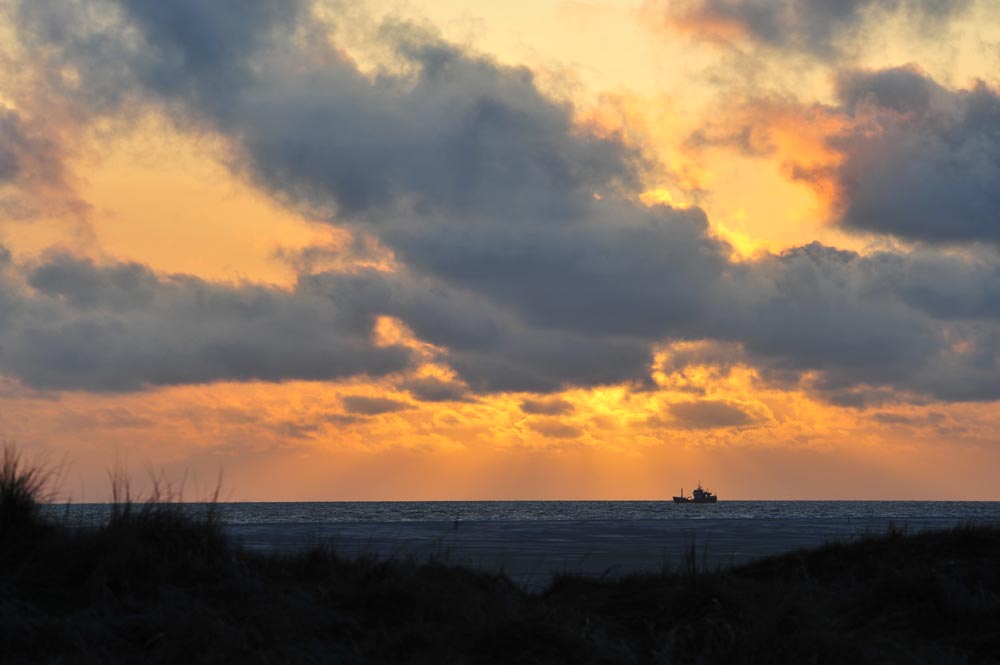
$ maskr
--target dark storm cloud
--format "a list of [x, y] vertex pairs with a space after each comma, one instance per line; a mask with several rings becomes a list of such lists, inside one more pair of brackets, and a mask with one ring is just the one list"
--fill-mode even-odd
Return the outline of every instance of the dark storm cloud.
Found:
[[822, 380], [819, 385], [810, 386], [812, 393], [828, 403], [837, 406], [860, 410], [880, 407], [900, 402], [912, 403], [916, 401], [926, 401], [915, 399], [913, 395], [900, 395], [897, 390], [886, 388], [871, 388], [863, 386], [836, 386], [829, 388], [823, 385]]
[[306, 3], [299, 0], [276, 2], [272, 0], [220, 1], [207, 4], [189, 0], [162, 3], [149, 0], [34, 0], [14, 3], [20, 39], [34, 51], [32, 55], [52, 93], [61, 93], [79, 101], [78, 114], [119, 114], [145, 90], [168, 96], [188, 96], [212, 106], [247, 80], [253, 56], [275, 40], [288, 39]]
[[21, 130], [17, 115], [10, 111], [0, 111], [0, 183], [8, 183], [15, 179], [21, 172], [22, 168], [21, 161], [26, 139]]
[[730, 366], [746, 362], [746, 355], [742, 347], [737, 343], [728, 343], [715, 340], [695, 340], [694, 343], [671, 348], [668, 354], [659, 359], [658, 370], [666, 373], [679, 372], [692, 365], [707, 366], [716, 366], [724, 369]]
[[[407, 367], [406, 351], [372, 345], [369, 332], [377, 315], [398, 317], [458, 375], [455, 381], [415, 377], [398, 384], [420, 401], [449, 401], [496, 391], [556, 391], [567, 387], [622, 383], [649, 386], [653, 344], [679, 340], [713, 340], [770, 376], [808, 377], [819, 395], [854, 396], [894, 390], [949, 399], [988, 399], [1000, 397], [995, 256], [985, 250], [978, 261], [936, 252], [862, 256], [814, 244], [744, 264], [729, 263], [730, 246], [710, 236], [701, 210], [643, 206], [625, 196], [643, 159], [614, 138], [599, 138], [572, 124], [572, 109], [540, 94], [529, 72], [466, 53], [405, 25], [385, 33], [407, 73], [365, 75], [329, 46], [308, 12], [281, 11], [274, 3], [226, 4], [132, 2], [80, 4], [38, 1], [21, 5], [25, 34], [47, 67], [76, 67], [80, 82], [66, 97], [100, 114], [125, 101], [160, 105], [185, 125], [220, 133], [233, 144], [233, 167], [281, 201], [330, 214], [333, 222], [378, 239], [402, 264], [398, 272], [307, 273], [291, 293], [258, 287], [210, 284], [190, 277], [163, 277], [127, 264], [99, 267], [56, 256], [24, 269], [28, 292], [10, 305], [21, 312], [14, 326], [0, 318], [1, 370], [36, 386], [127, 389], [143, 385], [228, 379], [332, 378], [360, 373], [382, 374]], [[937, 128], [939, 88], [901, 80], [843, 80], [845, 105], [878, 107], [904, 139], [910, 123]], [[892, 162], [893, 144], [883, 143], [883, 169], [857, 171], [886, 185], [911, 165]], [[733, 410], [697, 402], [686, 419], [738, 419]], [[991, 115], [987, 94], [972, 113], [959, 126], [985, 128]], [[816, 3], [800, 3], [804, 17], [859, 8], [824, 10]], [[108, 86], [118, 90], [118, 101], [97, 94]], [[927, 279], [927, 266], [941, 266], [938, 280]], [[951, 167], [962, 169], [974, 141]], [[865, 202], [865, 183], [848, 200]]]
[[706, 429], [743, 426], [751, 424], [754, 419], [737, 406], [724, 401], [712, 400], [673, 403], [669, 407], [670, 413], [681, 427], [693, 429]]
[[457, 382], [440, 379], [436, 377], [414, 377], [400, 383], [398, 387], [408, 392], [416, 399], [423, 402], [440, 402], [467, 401], [469, 397], [467, 388]]
[[36, 130], [28, 126], [21, 114], [11, 109], [0, 108], [0, 184], [10, 183], [25, 179], [59, 181], [63, 178], [63, 169], [56, 144]]
[[897, 425], [921, 427], [929, 425], [940, 425], [947, 419], [944, 413], [934, 412], [915, 414], [911, 414], [887, 412], [878, 412], [871, 415], [872, 419], [882, 424], [889, 425]]
[[[80, 4], [42, 1], [21, 4], [22, 32], [40, 46], [39, 57], [47, 60], [50, 69], [71, 66], [81, 73], [81, 101], [90, 106], [107, 105], [108, 95], [95, 102], [86, 91], [132, 87], [133, 93], [169, 103], [172, 111], [237, 138], [253, 178], [286, 197], [324, 209], [334, 205], [341, 213], [354, 215], [399, 205], [464, 214], [500, 214], [510, 221], [543, 212], [554, 220], [577, 213], [572, 193], [590, 194], [612, 181], [632, 181], [639, 158], [618, 141], [573, 133], [568, 109], [540, 94], [528, 69], [502, 67], [485, 58], [470, 57], [450, 45], [403, 25], [385, 38], [414, 71], [404, 76], [381, 72], [373, 81], [325, 43], [302, 5], [259, 0], [249, 3], [154, 2], [147, 0]], [[117, 70], [107, 71], [111, 57]], [[320, 66], [303, 67], [303, 60]]]
[[751, 354], [772, 358], [783, 366], [799, 370], [818, 369], [848, 377], [850, 381], [894, 381], [934, 352], [940, 344], [939, 332], [932, 321], [900, 300], [892, 289], [878, 290], [879, 266], [855, 254], [836, 250], [814, 243], [763, 260], [751, 268], [743, 283], [745, 307], [730, 311], [734, 341], [740, 341]]
[[950, 18], [963, 12], [972, 4], [971, 0], [686, 0], [661, 0], [650, 4], [654, 11], [666, 13], [668, 22], [676, 22], [710, 38], [722, 36], [735, 30], [756, 42], [769, 47], [827, 57], [834, 56], [846, 46], [854, 44], [867, 24], [886, 19], [892, 14], [901, 13], [910, 25], [937, 30]]
[[112, 311], [125, 311], [139, 307], [153, 299], [161, 287], [160, 279], [145, 266], [135, 263], [118, 263], [99, 267], [91, 261], [56, 253], [26, 270], [25, 276], [29, 285], [42, 294], [57, 297], [75, 309], [99, 308]]
[[898, 299], [932, 317], [943, 320], [993, 322], [1000, 320], [1000, 263], [996, 252], [990, 249], [971, 249], [960, 253], [944, 252], [922, 247], [905, 255], [886, 252], [876, 253], [861, 261], [870, 277], [873, 289], [892, 292]]
[[102, 265], [65, 255], [55, 255], [22, 270], [25, 283], [20, 285], [9, 267], [0, 292], [0, 372], [31, 387], [47, 389], [134, 390], [145, 386], [236, 380], [332, 379], [361, 374], [380, 375], [408, 368], [411, 354], [403, 347], [375, 347], [370, 336], [372, 318], [304, 287], [290, 292], [259, 286], [215, 284], [185, 275], [160, 276], [137, 264]]
[[846, 111], [858, 121], [856, 130], [835, 138], [832, 144], [846, 156], [836, 173], [843, 221], [848, 227], [922, 241], [953, 243], [977, 241], [1000, 244], [1000, 95], [981, 81], [970, 89], [954, 90], [944, 88], [914, 68], [906, 67], [875, 72], [857, 71], [841, 75], [838, 88]]
[[[893, 388], [897, 399], [912, 399], [921, 395], [949, 401], [992, 400], [1000, 396], [1000, 331], [995, 323], [1000, 312], [995, 299], [998, 257], [992, 250], [983, 250], [979, 261], [928, 249], [910, 254], [879, 252], [864, 256], [812, 244], [761, 261], [742, 279], [744, 306], [730, 310], [732, 336], [722, 330], [714, 336], [739, 342], [752, 363], [770, 371], [815, 372], [810, 388], [833, 402], [853, 406], [869, 406], [893, 401]], [[964, 293], [956, 303], [946, 303], [948, 293]]]
[[557, 420], [541, 420], [528, 423], [528, 427], [532, 430], [548, 438], [567, 439], [577, 438], [583, 434], [583, 430], [581, 428], [561, 422]]
[[250, 88], [234, 99], [221, 121], [241, 132], [253, 177], [267, 187], [325, 210], [332, 203], [341, 214], [358, 215], [402, 206], [410, 213], [500, 217], [512, 224], [544, 214], [552, 224], [579, 213], [578, 200], [618, 179], [631, 180], [634, 156], [616, 141], [571, 135], [569, 112], [539, 94], [528, 70], [501, 68], [489, 61], [467, 57], [447, 45], [407, 44], [405, 54], [420, 73], [406, 78], [386, 77], [372, 84], [341, 62], [309, 77], [288, 77], [279, 72], [263, 86]]
[[[516, 302], [501, 304], [482, 294], [470, 293], [461, 283], [405, 273], [371, 273], [349, 277], [334, 273], [319, 274], [304, 278], [311, 288], [351, 307], [375, 309], [381, 314], [400, 318], [423, 340], [442, 348], [442, 360], [455, 369], [468, 388], [447, 390], [447, 396], [470, 391], [479, 394], [500, 391], [554, 391], [572, 385], [595, 385], [638, 381], [647, 375], [651, 361], [650, 338], [642, 335], [598, 334], [591, 330], [573, 330], [569, 324], [561, 324], [565, 329], [541, 327], [527, 323]], [[595, 308], [593, 329], [601, 330], [606, 326], [598, 320], [604, 313]], [[645, 321], [626, 321], [612, 324], [634, 327]], [[434, 394], [434, 390], [418, 389], [425, 398]], [[627, 274], [621, 274], [622, 284], [632, 283]], [[557, 299], [551, 306], [558, 308], [561, 303]], [[673, 289], [668, 285], [663, 289], [667, 294]], [[562, 267], [557, 264], [551, 270], [557, 271]], [[526, 289], [531, 282], [522, 281]]]
[[514, 328], [501, 344], [482, 352], [452, 352], [446, 356], [452, 365], [473, 390], [479, 393], [514, 391], [552, 392], [576, 386], [590, 386], [648, 382], [648, 368], [652, 360], [650, 340], [592, 337], [581, 335], [551, 333], [525, 328]]
[[61, 145], [42, 128], [31, 122], [21, 112], [0, 107], [0, 218], [29, 219], [45, 211], [82, 213], [86, 207], [75, 198], [68, 183]]
[[350, 395], [341, 397], [344, 408], [348, 413], [358, 415], [378, 415], [397, 412], [413, 408], [410, 404], [389, 398], [379, 397], [373, 397], [357, 395]]
[[572, 413], [574, 409], [573, 405], [568, 401], [560, 399], [527, 399], [520, 404], [522, 412], [527, 414], [538, 415], [566, 415]]
[[[837, 105], [825, 106], [776, 97], [752, 99], [714, 118], [692, 134], [689, 145], [696, 149], [720, 144], [751, 155], [778, 157], [789, 174], [815, 185], [826, 197], [833, 193], [834, 215], [847, 229], [894, 236], [907, 240], [939, 245], [1000, 243], [1000, 91], [981, 81], [961, 90], [941, 85], [913, 65], [881, 70], [844, 70], [836, 78]], [[830, 152], [827, 163], [815, 164], [795, 152], [781, 153], [772, 133], [789, 129], [785, 122], [789, 115], [804, 126], [831, 127], [824, 139]]]
[[[864, 256], [814, 244], [748, 264], [730, 266], [721, 278], [716, 300], [681, 326], [652, 327], [647, 335], [614, 335], [597, 326], [590, 330], [555, 329], [526, 324], [523, 318], [485, 298], [470, 298], [457, 286], [402, 274], [373, 273], [362, 277], [331, 274], [310, 276], [310, 289], [341, 303], [346, 310], [369, 307], [407, 322], [420, 337], [440, 347], [440, 360], [452, 367], [472, 392], [519, 391], [552, 392], [568, 387], [648, 381], [653, 343], [678, 330], [697, 339], [714, 340], [669, 356], [664, 370], [677, 371], [692, 363], [745, 363], [758, 367], [768, 381], [785, 374], [784, 383], [813, 372], [808, 388], [825, 399], [854, 407], [893, 401], [892, 387], [908, 394], [930, 395], [943, 399], [993, 399], [999, 394], [992, 368], [997, 349], [994, 299], [996, 268], [985, 252], [980, 262], [934, 252], [906, 254], [880, 253]], [[460, 384], [438, 396], [436, 379], [432, 386], [404, 384], [419, 399], [452, 399], [466, 391]], [[459, 321], [463, 316], [476, 323], [453, 335], [448, 325], [434, 325], [435, 321]], [[949, 302], [948, 293], [966, 294], [960, 301]], [[935, 282], [928, 276], [934, 270], [941, 278]], [[649, 307], [657, 307], [656, 297], [650, 297]]]
[[[328, 49], [304, 54], [285, 20], [267, 22], [268, 12], [254, 12], [254, 20], [222, 21], [213, 9], [196, 33], [201, 41], [219, 39], [215, 49], [171, 28], [190, 20], [191, 5], [182, 2], [169, 20], [160, 15], [174, 6], [124, 2], [117, 13], [120, 24], [109, 30], [75, 15], [82, 38], [50, 40], [45, 57], [80, 67], [82, 87], [105, 72], [80, 44], [112, 42], [120, 32], [133, 40], [112, 50], [136, 48], [130, 80], [140, 94], [230, 136], [243, 151], [245, 171], [279, 198], [339, 212], [338, 221], [375, 234], [410, 267], [409, 275], [430, 292], [396, 282], [332, 279], [341, 300], [401, 317], [423, 339], [447, 347], [448, 359], [474, 392], [527, 389], [549, 391], [568, 385], [630, 381], [647, 373], [650, 338], [706, 318], [705, 305], [726, 264], [729, 248], [709, 238], [701, 210], [648, 209], [612, 195], [618, 185], [632, 180], [639, 157], [616, 140], [597, 138], [572, 126], [570, 109], [541, 95], [527, 70], [503, 67], [402, 27], [392, 33], [393, 44], [416, 72], [403, 78], [386, 74], [371, 80]], [[66, 25], [64, 4], [26, 5], [22, 18], [30, 25]], [[302, 68], [307, 54], [323, 62], [319, 68]], [[226, 85], [212, 85], [221, 71], [228, 73]], [[608, 196], [601, 202], [593, 197], [598, 188]], [[48, 33], [34, 27], [36, 39]]]
[[688, 321], [704, 319], [727, 264], [728, 246], [707, 236], [707, 221], [700, 209], [680, 210], [663, 207], [649, 209], [629, 201], [592, 200], [581, 206], [571, 228], [551, 224], [544, 216], [531, 226], [512, 227], [499, 218], [491, 222], [443, 225], [432, 221], [422, 225], [399, 226], [383, 233], [383, 237], [410, 265], [453, 284], [459, 284], [517, 311], [526, 321], [543, 328], [607, 335], [654, 336], [666, 330], [683, 331]]

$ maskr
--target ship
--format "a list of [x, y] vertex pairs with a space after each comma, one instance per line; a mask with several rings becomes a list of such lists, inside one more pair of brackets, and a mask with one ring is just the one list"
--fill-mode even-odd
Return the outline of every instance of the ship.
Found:
[[698, 486], [693, 492], [693, 497], [686, 497], [682, 487], [680, 496], [674, 496], [672, 500], [676, 503], [716, 503], [718, 499], [717, 495], [702, 487], [700, 481]]

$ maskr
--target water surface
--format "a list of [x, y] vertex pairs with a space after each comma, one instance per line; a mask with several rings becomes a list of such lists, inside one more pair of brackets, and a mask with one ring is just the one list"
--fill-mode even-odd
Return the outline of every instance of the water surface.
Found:
[[[447, 561], [489, 571], [504, 571], [527, 589], [540, 590], [558, 573], [612, 576], [680, 567], [694, 546], [699, 565], [711, 568], [742, 563], [771, 555], [884, 532], [891, 525], [913, 531], [944, 528], [964, 523], [1000, 524], [1000, 502], [729, 501], [700, 505], [653, 501], [542, 501], [484, 502], [378, 502], [222, 503], [215, 506], [228, 533], [245, 548], [258, 551], [292, 553], [317, 544], [330, 545], [347, 556], [442, 558]], [[106, 503], [49, 507], [73, 524], [85, 526], [102, 523], [111, 511]], [[206, 504], [189, 504], [195, 510], [204, 509]]]
[[[850, 519], [875, 518], [899, 521], [944, 518], [954, 520], [1000, 520], [1000, 502], [882, 501], [721, 501], [715, 504], [677, 504], [661, 501], [421, 501], [417, 502], [245, 502], [221, 503], [217, 505], [223, 521], [228, 524], [381, 522], [495, 521], [661, 520], [758, 519]], [[73, 504], [52, 507], [77, 523], [95, 523], [107, 518], [110, 508], [107, 504]]]

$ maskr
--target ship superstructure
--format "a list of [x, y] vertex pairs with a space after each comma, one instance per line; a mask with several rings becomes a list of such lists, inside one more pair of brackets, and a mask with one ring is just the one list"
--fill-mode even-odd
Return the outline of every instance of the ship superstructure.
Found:
[[676, 503], [717, 503], [718, 497], [707, 489], [702, 487], [700, 481], [697, 488], [693, 492], [693, 496], [689, 497], [685, 496], [682, 487], [680, 496], [674, 496], [672, 500]]

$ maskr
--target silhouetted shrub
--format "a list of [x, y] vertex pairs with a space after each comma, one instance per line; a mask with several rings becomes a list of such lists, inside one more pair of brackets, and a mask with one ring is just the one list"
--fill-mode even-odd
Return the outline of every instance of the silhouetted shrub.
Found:
[[[17, 548], [6, 531], [0, 539], [0, 660], [4, 663], [491, 663], [996, 663], [1000, 646], [1000, 528], [969, 525], [941, 532], [888, 534], [765, 559], [746, 566], [713, 571], [697, 566], [693, 551], [684, 569], [612, 580], [561, 576], [543, 594], [527, 594], [504, 576], [454, 567], [441, 560], [344, 558], [326, 546], [291, 555], [252, 554], [227, 543], [213, 510], [169, 501], [170, 491], [137, 503], [121, 485], [110, 521], [96, 528], [50, 527], [18, 530]], [[0, 512], [7, 525], [40, 524], [38, 493], [45, 483], [7, 452], [0, 480]]]
[[42, 521], [41, 505], [49, 496], [49, 484], [53, 473], [44, 466], [25, 464], [15, 446], [10, 443], [4, 443], [0, 448], [0, 538], [9, 538], [15, 531], [39, 526]]

